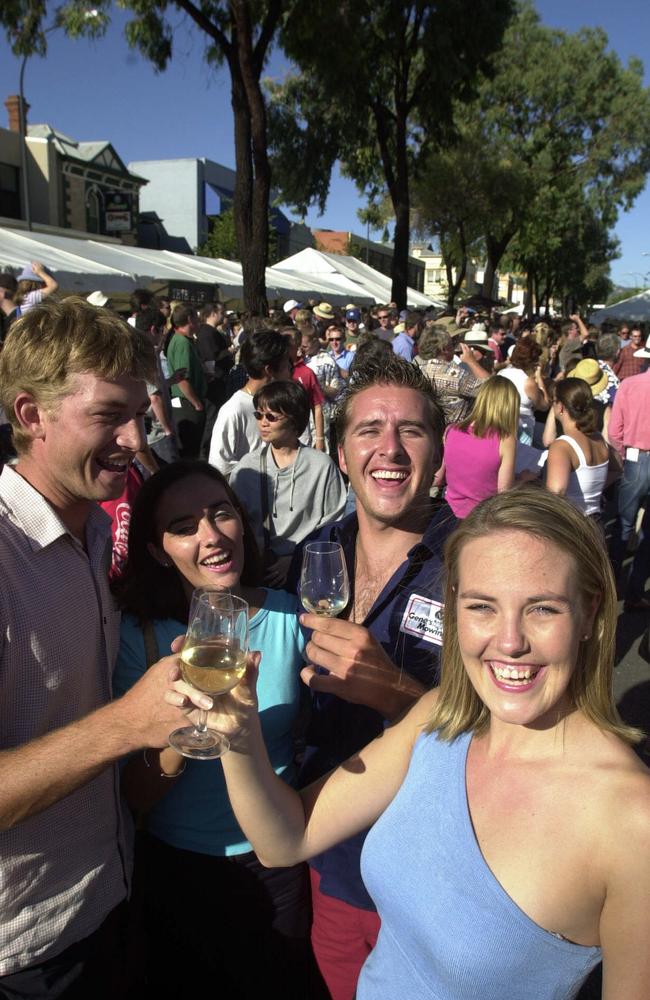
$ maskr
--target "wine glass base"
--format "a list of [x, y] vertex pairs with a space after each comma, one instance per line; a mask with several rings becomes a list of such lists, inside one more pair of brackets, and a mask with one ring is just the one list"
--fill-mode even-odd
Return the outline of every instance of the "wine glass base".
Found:
[[190, 759], [206, 760], [220, 757], [230, 749], [230, 744], [227, 737], [213, 730], [207, 730], [203, 733], [199, 733], [194, 727], [186, 727], [175, 730], [171, 733], [168, 740], [170, 746], [180, 754]]

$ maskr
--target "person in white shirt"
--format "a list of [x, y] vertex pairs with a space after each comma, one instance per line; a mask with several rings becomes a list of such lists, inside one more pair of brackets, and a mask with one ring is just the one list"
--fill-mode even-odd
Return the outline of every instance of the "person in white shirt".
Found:
[[292, 376], [289, 354], [289, 344], [286, 338], [275, 330], [261, 330], [247, 337], [242, 344], [240, 360], [248, 376], [246, 384], [232, 396], [220, 409], [213, 429], [209, 453], [209, 462], [227, 477], [243, 455], [262, 447], [254, 414], [253, 397], [258, 390], [272, 381], [290, 380]]

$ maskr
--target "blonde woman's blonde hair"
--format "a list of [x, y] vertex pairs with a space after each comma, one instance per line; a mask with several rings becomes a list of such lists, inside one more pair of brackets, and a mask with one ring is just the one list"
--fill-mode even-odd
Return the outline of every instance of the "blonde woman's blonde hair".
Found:
[[19, 393], [28, 393], [48, 412], [55, 412], [59, 401], [72, 391], [75, 376], [86, 372], [108, 380], [126, 376], [151, 382], [155, 379], [155, 361], [153, 343], [143, 334], [106, 309], [94, 307], [82, 298], [70, 297], [57, 302], [50, 300], [29, 310], [11, 326], [0, 355], [0, 402], [12, 427], [15, 447], [19, 454], [28, 450], [32, 441], [17, 419], [14, 408]]
[[611, 732], [629, 744], [634, 744], [645, 737], [641, 731], [625, 724], [619, 716], [613, 698], [612, 684], [617, 613], [616, 586], [609, 559], [597, 527], [565, 498], [539, 487], [527, 484], [489, 498], [478, 505], [449, 538], [445, 547], [446, 583], [440, 696], [427, 725], [427, 732], [436, 731], [440, 739], [449, 741], [466, 732], [482, 733], [489, 725], [489, 712], [471, 684], [461, 656], [457, 623], [457, 602], [460, 554], [468, 542], [491, 535], [499, 544], [499, 535], [518, 530], [549, 544], [572, 556], [575, 567], [578, 592], [585, 609], [597, 601], [598, 605], [590, 637], [580, 642], [577, 663], [570, 680], [569, 693], [575, 707], [603, 731]]
[[493, 376], [485, 380], [479, 389], [472, 409], [468, 417], [458, 424], [459, 430], [471, 430], [474, 436], [481, 438], [494, 432], [501, 438], [517, 435], [520, 404], [519, 394], [513, 383], [509, 379]]

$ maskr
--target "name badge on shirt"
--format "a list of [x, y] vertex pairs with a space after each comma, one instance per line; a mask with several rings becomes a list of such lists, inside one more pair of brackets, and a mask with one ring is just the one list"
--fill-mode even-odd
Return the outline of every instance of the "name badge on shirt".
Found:
[[400, 631], [438, 645], [442, 645], [443, 631], [443, 604], [413, 593], [406, 606], [400, 627]]

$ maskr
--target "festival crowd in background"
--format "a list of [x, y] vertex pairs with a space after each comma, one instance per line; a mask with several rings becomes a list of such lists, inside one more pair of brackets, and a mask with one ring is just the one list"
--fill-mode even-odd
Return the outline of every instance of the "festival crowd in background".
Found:
[[[196, 307], [138, 289], [122, 318], [104, 293], [62, 298], [46, 268], [34, 261], [20, 275], [0, 274], [0, 664], [3, 716], [0, 758], [0, 998], [314, 998], [318, 1000], [521, 1000], [572, 997], [602, 960], [605, 1000], [647, 998], [650, 786], [646, 769], [632, 750], [645, 736], [620, 719], [610, 692], [618, 598], [628, 614], [650, 611], [650, 353], [642, 326], [589, 327], [580, 316], [528, 320], [486, 304], [451, 314], [290, 300], [264, 318], [230, 311], [219, 301]], [[245, 602], [250, 651], [244, 678], [228, 694], [211, 698], [180, 673], [179, 657], [196, 589], [208, 587]], [[300, 600], [303, 556], [313, 542], [339, 555], [348, 588], [333, 613]], [[220, 760], [189, 759], [167, 741], [202, 710], [231, 744]]]

